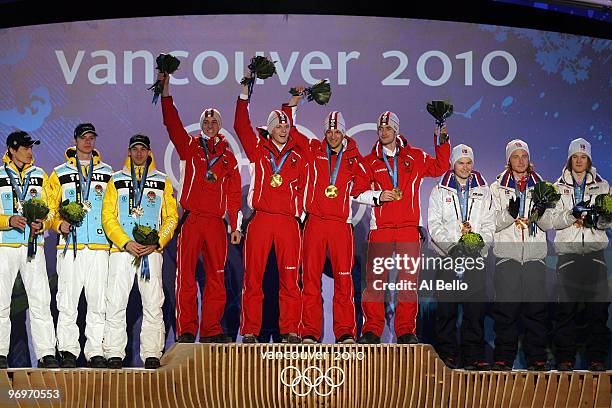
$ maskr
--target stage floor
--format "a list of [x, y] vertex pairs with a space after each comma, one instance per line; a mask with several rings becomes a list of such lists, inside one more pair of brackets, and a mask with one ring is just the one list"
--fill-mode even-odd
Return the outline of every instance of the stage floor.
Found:
[[[272, 407], [381, 407], [586, 407], [610, 407], [612, 372], [594, 373], [584, 371], [566, 372], [474, 372], [447, 369], [430, 345], [296, 345], [274, 344], [241, 345], [175, 344], [162, 358], [162, 368], [156, 371], [129, 368], [121, 370], [67, 369], [46, 370], [38, 369], [11, 369], [0, 372], [0, 407], [24, 406], [41, 407]], [[17, 393], [23, 398], [9, 398]]]

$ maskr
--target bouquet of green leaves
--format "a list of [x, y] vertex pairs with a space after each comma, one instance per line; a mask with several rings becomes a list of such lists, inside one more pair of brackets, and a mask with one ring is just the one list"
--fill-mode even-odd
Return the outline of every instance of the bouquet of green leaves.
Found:
[[[158, 55], [156, 59], [156, 68], [160, 73], [169, 74], [173, 74], [178, 68], [180, 64], [180, 60], [170, 54], [165, 54], [163, 53]], [[153, 98], [152, 103], [156, 104], [163, 90], [163, 81], [158, 80], [147, 90], [153, 90], [154, 94]]]
[[[159, 242], [159, 235], [158, 231], [152, 228], [146, 226], [140, 225], [135, 225], [132, 231], [134, 239], [139, 244], [147, 246], [152, 245], [157, 245]], [[148, 259], [146, 254], [144, 257], [139, 256], [134, 258], [132, 265], [138, 268], [142, 261], [143, 267], [141, 272], [141, 276], [147, 280], [151, 279], [148, 265]]]
[[[32, 198], [24, 203], [23, 208], [23, 215], [27, 220], [28, 225], [30, 225], [39, 219], [44, 220], [47, 216], [49, 212], [49, 208], [43, 200], [39, 198]], [[35, 255], [37, 248], [37, 239], [38, 235], [33, 233], [34, 232], [30, 229], [28, 244], [27, 258], [29, 262]]]
[[80, 227], [87, 213], [82, 204], [74, 201], [64, 200], [61, 204], [59, 208], [59, 213], [63, 220], [74, 226]]
[[555, 207], [561, 196], [558, 192], [555, 185], [546, 181], [539, 181], [534, 187], [532, 194], [532, 198], [533, 206], [528, 218], [530, 229], [530, 234], [535, 236], [536, 230], [536, 223], [543, 214], [546, 209], [550, 209]]
[[252, 57], [248, 66], [249, 72], [250, 70], [250, 75], [243, 78], [240, 84], [248, 86], [248, 98], [250, 102], [254, 84], [257, 78], [262, 79], [266, 79], [272, 76], [276, 73], [276, 68], [273, 61], [263, 56], [255, 56]]
[[595, 197], [594, 209], [598, 215], [606, 220], [612, 220], [612, 194], [600, 194]]
[[73, 244], [73, 254], [76, 258], [77, 250], [77, 227], [81, 226], [87, 212], [82, 204], [74, 201], [64, 200], [61, 204], [58, 211], [61, 218], [70, 224], [70, 229], [63, 252], [64, 257], [68, 249], [71, 240]]
[[330, 84], [324, 79], [318, 82], [311, 87], [307, 88], [301, 93], [296, 90], [296, 88], [291, 88], [289, 92], [292, 96], [305, 95], [309, 102], [314, 100], [318, 105], [324, 105], [328, 103], [332, 94]]
[[484, 248], [485, 244], [484, 240], [480, 234], [472, 232], [467, 233], [462, 235], [458, 243], [462, 248], [465, 254], [470, 256], [474, 256], [479, 255], [481, 250]]

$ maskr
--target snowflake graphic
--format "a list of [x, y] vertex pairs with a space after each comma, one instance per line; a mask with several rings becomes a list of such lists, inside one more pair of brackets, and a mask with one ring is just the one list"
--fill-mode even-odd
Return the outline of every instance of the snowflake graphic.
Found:
[[[505, 42], [511, 34], [521, 39], [530, 41], [535, 51], [535, 60], [546, 73], [553, 74], [560, 74], [562, 79], [566, 82], [573, 85], [580, 81], [586, 81], [589, 77], [589, 69], [593, 63], [592, 59], [585, 55], [590, 50], [596, 54], [602, 55], [604, 65], [610, 57], [612, 50], [612, 40], [595, 38], [552, 32], [547, 32], [521, 28], [502, 27], [487, 25], [479, 25], [480, 30], [493, 33], [496, 41]], [[608, 86], [612, 87], [612, 77], [610, 77]]]

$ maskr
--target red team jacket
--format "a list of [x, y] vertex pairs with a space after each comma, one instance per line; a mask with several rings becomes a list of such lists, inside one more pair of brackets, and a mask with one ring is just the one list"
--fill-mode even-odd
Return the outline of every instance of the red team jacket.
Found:
[[[338, 189], [338, 197], [331, 199], [325, 196], [325, 190], [330, 184], [330, 172], [326, 149], [327, 142], [325, 140], [309, 139], [298, 131], [293, 125], [293, 116], [292, 108], [285, 104], [282, 109], [290, 119], [292, 136], [305, 153], [310, 164], [308, 172], [304, 202], [304, 207], [307, 213], [323, 219], [330, 219], [350, 223], [352, 216], [350, 196], [355, 197], [364, 192], [371, 189], [371, 175], [358, 148], [357, 144], [352, 138], [345, 136], [346, 142], [342, 159], [335, 185]], [[331, 159], [331, 166], [332, 172], [335, 167], [338, 155], [332, 152]]]
[[209, 182], [205, 179], [207, 168], [206, 154], [200, 143], [201, 136], [190, 136], [184, 128], [171, 96], [162, 98], [162, 108], [164, 124], [181, 160], [184, 161], [184, 171], [181, 178], [180, 197], [180, 204], [182, 208], [191, 212], [223, 218], [227, 209], [232, 232], [240, 227], [240, 222], [238, 214], [241, 208], [241, 180], [237, 162], [224, 137], [220, 133], [218, 136], [220, 140], [215, 144], [213, 139], [207, 139], [205, 143], [208, 147], [210, 160], [218, 156], [222, 157], [210, 168], [218, 177], [217, 182]]
[[[251, 124], [248, 111], [248, 101], [238, 98], [235, 115], [234, 128], [238, 136], [250, 162], [250, 184], [248, 196], [248, 205], [256, 211], [292, 216], [301, 216], [303, 196], [306, 179], [307, 161], [302, 150], [291, 135], [286, 144], [280, 152], [268, 137], [256, 134]], [[275, 187], [270, 186], [270, 179], [273, 173], [272, 166], [270, 162], [269, 154], [271, 151], [278, 165], [282, 156], [288, 151], [290, 152], [280, 172], [283, 180], [281, 186]]]
[[[399, 149], [398, 156], [398, 187], [403, 193], [403, 199], [385, 203], [378, 207], [374, 207], [371, 222], [371, 229], [408, 227], [420, 225], [419, 189], [424, 177], [439, 177], [449, 169], [450, 142], [435, 147], [436, 158], [432, 157], [420, 149], [410, 146], [405, 138], [400, 135], [396, 144]], [[393, 190], [393, 184], [382, 156], [383, 148], [379, 141], [374, 146], [370, 154], [365, 157], [365, 161], [370, 167], [373, 176], [375, 189], [384, 190]], [[393, 167], [393, 158], [389, 157], [388, 160], [391, 167]]]

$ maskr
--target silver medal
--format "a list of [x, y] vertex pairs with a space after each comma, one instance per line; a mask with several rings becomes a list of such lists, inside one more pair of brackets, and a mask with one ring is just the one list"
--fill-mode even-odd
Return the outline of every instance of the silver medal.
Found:
[[92, 205], [90, 201], [88, 200], [84, 200], [82, 203], [83, 207], [86, 212], [88, 212], [92, 210]]
[[144, 209], [141, 207], [136, 207], [132, 209], [132, 211], [131, 216], [134, 218], [138, 218], [144, 215]]

